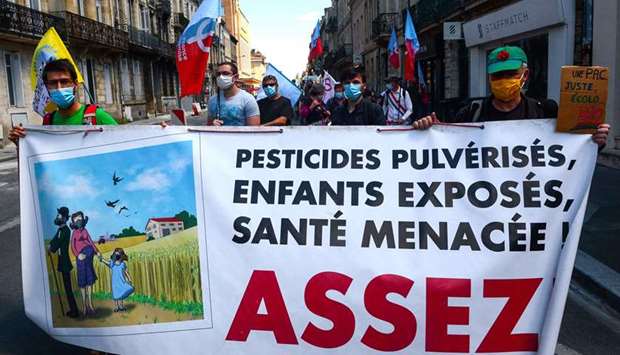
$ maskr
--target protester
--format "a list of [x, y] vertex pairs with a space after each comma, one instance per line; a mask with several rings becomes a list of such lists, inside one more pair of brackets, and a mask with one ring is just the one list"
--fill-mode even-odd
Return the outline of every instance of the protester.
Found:
[[300, 105], [300, 109], [301, 125], [329, 125], [331, 113], [327, 108], [323, 101], [325, 90], [324, 85], [316, 83], [312, 85], [311, 89], [309, 91], [309, 95], [301, 100]]
[[365, 75], [356, 70], [352, 70], [344, 75], [342, 82], [345, 90], [346, 104], [336, 109], [332, 116], [331, 120], [333, 125], [386, 125], [385, 117], [380, 106], [363, 97], [362, 94], [366, 88], [366, 80]]
[[393, 75], [387, 85], [387, 90], [385, 93], [383, 103], [383, 111], [386, 116], [386, 123], [389, 125], [399, 125], [408, 124], [410, 120], [409, 119], [413, 112], [413, 105], [409, 93], [400, 86], [400, 79]]
[[271, 75], [268, 75], [263, 78], [262, 84], [263, 90], [267, 97], [260, 100], [258, 102], [260, 113], [260, 121], [262, 126], [282, 126], [289, 125], [294, 115], [290, 100], [279, 93], [279, 85], [275, 76]]
[[[489, 53], [487, 60], [487, 71], [489, 82], [491, 87], [492, 95], [486, 98], [480, 104], [471, 104], [457, 113], [455, 122], [482, 122], [548, 118], [554, 118], [557, 114], [557, 105], [553, 102], [544, 103], [526, 96], [522, 90], [529, 77], [528, 60], [527, 56], [521, 48], [513, 46], [498, 47]], [[601, 148], [605, 146], [610, 126], [609, 124], [601, 124], [592, 138]], [[413, 123], [413, 127], [419, 129], [428, 129], [433, 123], [438, 121], [437, 114], [433, 113]]]
[[[52, 60], [44, 66], [42, 77], [52, 102], [59, 108], [56, 111], [46, 114], [43, 120], [43, 125], [116, 125], [117, 123], [112, 116], [102, 109], [94, 105], [82, 105], [77, 98], [79, 84], [77, 80], [77, 73], [72, 63], [66, 59]], [[20, 126], [11, 128], [9, 135], [9, 139], [17, 145], [19, 139], [25, 137], [26, 133], [26, 129]]]
[[260, 113], [258, 105], [256, 101], [252, 95], [241, 89], [235, 84], [238, 79], [238, 68], [234, 63], [226, 62], [218, 65], [216, 76], [217, 85], [219, 89], [217, 94], [211, 97], [208, 104], [209, 117], [208, 124], [216, 126], [256, 126], [260, 125]]
[[336, 83], [334, 87], [334, 97], [328, 100], [327, 105], [328, 110], [331, 112], [335, 112], [335, 109], [339, 107], [344, 105], [346, 103], [346, 99], [344, 93], [344, 87], [342, 83]]

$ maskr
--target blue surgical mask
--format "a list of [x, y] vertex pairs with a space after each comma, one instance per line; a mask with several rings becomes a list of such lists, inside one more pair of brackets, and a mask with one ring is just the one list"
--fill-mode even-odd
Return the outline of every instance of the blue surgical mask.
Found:
[[388, 90], [393, 90], [393, 85], [390, 83], [386, 84], [387, 91]]
[[274, 85], [269, 85], [264, 88], [264, 91], [267, 97], [273, 97], [277, 92], [276, 86]]
[[344, 99], [345, 97], [344, 92], [336, 92], [335, 94], [335, 98], [339, 100]]
[[347, 100], [352, 101], [357, 101], [362, 94], [362, 84], [349, 84], [345, 85], [345, 96]]
[[49, 92], [52, 103], [53, 102], [61, 109], [66, 109], [70, 107], [73, 103], [75, 99], [74, 87], [70, 87], [66, 88], [63, 88], [50, 90]]

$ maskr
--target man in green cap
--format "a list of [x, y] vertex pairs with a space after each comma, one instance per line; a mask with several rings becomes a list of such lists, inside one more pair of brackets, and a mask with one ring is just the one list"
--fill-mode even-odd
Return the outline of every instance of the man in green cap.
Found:
[[[456, 122], [480, 122], [514, 120], [548, 118], [557, 117], [557, 104], [552, 100], [547, 100], [544, 104], [537, 100], [528, 97], [523, 94], [522, 89], [529, 77], [528, 60], [527, 56], [521, 48], [513, 46], [505, 46], [494, 49], [487, 57], [487, 69], [492, 95], [481, 101], [473, 102], [458, 112], [456, 116]], [[605, 144], [610, 126], [606, 124], [601, 124], [592, 139], [602, 148]], [[427, 129], [438, 120], [434, 112], [430, 115], [414, 122], [413, 127], [419, 129]]]

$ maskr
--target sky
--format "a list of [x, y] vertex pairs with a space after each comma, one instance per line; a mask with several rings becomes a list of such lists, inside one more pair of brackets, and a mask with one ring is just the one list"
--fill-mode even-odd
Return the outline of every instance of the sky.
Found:
[[240, 0], [240, 7], [250, 22], [251, 42], [252, 48], [257, 49], [266, 55], [268, 61], [285, 74], [289, 79], [293, 79], [305, 69], [309, 52], [310, 37], [317, 22], [324, 14], [324, 8], [331, 6], [331, 0]]
[[[52, 239], [57, 228], [53, 223], [57, 209], [62, 206], [69, 207], [70, 214], [82, 210], [89, 218], [86, 228], [95, 242], [101, 236], [120, 233], [122, 229], [131, 226], [142, 233], [149, 218], [156, 217], [171, 217], [184, 210], [196, 215], [192, 153], [192, 142], [187, 141], [83, 157], [35, 163], [35, 170], [43, 229], [44, 239]], [[112, 179], [114, 172], [124, 179], [114, 186]], [[121, 200], [115, 208], [107, 207], [104, 201], [112, 201]], [[122, 206], [126, 206], [130, 211], [117, 212]]]

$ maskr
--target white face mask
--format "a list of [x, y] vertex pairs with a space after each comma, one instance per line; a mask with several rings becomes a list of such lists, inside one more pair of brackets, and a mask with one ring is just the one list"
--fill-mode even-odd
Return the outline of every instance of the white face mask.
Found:
[[217, 85], [220, 89], [225, 90], [226, 90], [232, 87], [234, 83], [233, 76], [227, 76], [221, 75], [217, 77]]

